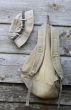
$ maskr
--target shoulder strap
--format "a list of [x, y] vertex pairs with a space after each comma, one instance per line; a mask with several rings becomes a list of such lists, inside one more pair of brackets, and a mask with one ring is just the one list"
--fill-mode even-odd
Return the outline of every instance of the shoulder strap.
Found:
[[38, 42], [36, 47], [35, 58], [32, 66], [31, 73], [32, 77], [35, 73], [36, 74], [42, 63], [44, 58], [45, 48], [45, 43], [46, 29], [46, 24], [45, 24], [39, 28], [38, 33]]
[[28, 91], [26, 99], [26, 106], [29, 106], [30, 92], [31, 94], [32, 86], [32, 79], [33, 77], [37, 72], [41, 65], [44, 58], [45, 48], [45, 41], [46, 33], [47, 29], [46, 31], [47, 27], [47, 23], [46, 23], [40, 27], [38, 31], [38, 42], [36, 48], [35, 58], [33, 62], [32, 66], [28, 74], [30, 76], [29, 79]]
[[[35, 48], [31, 53], [27, 62], [23, 65], [22, 70], [23, 74], [26, 73], [26, 75], [33, 76], [36, 74], [41, 65], [43, 61], [45, 50], [45, 43], [46, 29], [46, 24], [45, 24], [41, 26], [38, 31], [38, 40], [37, 44]], [[30, 63], [28, 66], [28, 63], [31, 62], [29, 61], [33, 59], [31, 58], [32, 56], [33, 58], [32, 53], [34, 54], [35, 52], [34, 58], [32, 62], [34, 63]], [[29, 70], [25, 67], [28, 67], [30, 64], [30, 69]]]
[[59, 36], [58, 32], [55, 27], [51, 26], [51, 54], [52, 62], [56, 72], [60, 79], [63, 79], [63, 71], [60, 61], [59, 46]]
[[63, 72], [63, 71], [60, 61], [59, 47], [59, 34], [55, 27], [52, 27], [51, 25], [51, 56], [53, 65], [57, 74], [59, 78], [60, 84], [59, 94], [58, 103], [58, 108], [60, 108], [60, 102], [61, 98], [62, 86]]

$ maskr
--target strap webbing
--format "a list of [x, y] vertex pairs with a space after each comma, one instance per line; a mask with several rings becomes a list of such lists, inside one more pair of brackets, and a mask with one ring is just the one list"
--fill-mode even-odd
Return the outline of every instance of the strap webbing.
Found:
[[[22, 17], [21, 22], [22, 20], [22, 25], [21, 29], [18, 33], [18, 37], [21, 37], [20, 33], [21, 34], [22, 34], [25, 28], [25, 11], [22, 11]], [[15, 39], [14, 38], [14, 40], [15, 40]]]
[[28, 88], [29, 86], [26, 98], [26, 106], [29, 106], [30, 99], [30, 95], [32, 90], [32, 78], [29, 78], [29, 83]]
[[22, 27], [24, 30], [25, 26], [25, 19], [26, 21], [25, 16], [25, 11], [23, 9], [22, 14]]
[[[30, 61], [29, 59], [31, 58], [29, 57], [28, 61], [26, 62], [22, 68], [23, 73], [26, 73], [27, 77], [28, 75], [31, 76], [32, 76], [37, 73], [37, 72], [41, 65], [43, 61], [45, 50], [45, 43], [46, 29], [46, 25], [48, 24], [45, 24], [39, 28], [38, 33], [38, 41], [36, 46], [34, 50], [35, 52], [34, 51], [35, 54], [33, 62], [30, 67], [29, 71], [25, 70], [25, 64], [27, 67], [27, 62]], [[33, 50], [30, 55], [31, 57], [31, 55], [33, 52]], [[33, 64], [33, 68], [32, 66]], [[31, 70], [31, 68], [32, 68], [32, 69]], [[32, 72], [29, 72], [30, 71]]]
[[35, 58], [33, 68], [31, 73], [32, 73], [33, 76], [36, 72], [37, 74], [37, 72], [41, 65], [44, 57], [45, 49], [45, 43], [46, 29], [46, 24], [43, 25], [43, 27], [42, 25], [38, 31], [38, 42], [36, 48]]
[[59, 47], [59, 34], [55, 27], [52, 27], [51, 25], [51, 56], [53, 65], [58, 76], [60, 81], [60, 88], [59, 93], [58, 104], [58, 108], [60, 108], [60, 102], [62, 89], [62, 83], [63, 75], [63, 71], [60, 61]]
[[51, 56], [53, 65], [58, 76], [62, 79], [63, 79], [63, 71], [60, 61], [59, 46], [59, 34], [55, 27], [52, 27], [51, 25]]
[[62, 90], [62, 80], [60, 78], [60, 88], [59, 93], [58, 104], [58, 110], [60, 107], [60, 103]]
[[28, 90], [27, 96], [26, 99], [26, 105], [29, 106], [30, 92], [31, 94], [32, 86], [32, 80], [34, 75], [36, 74], [42, 63], [44, 58], [45, 48], [45, 43], [46, 29], [47, 24], [46, 22], [43, 26], [42, 25], [38, 31], [38, 42], [36, 46], [36, 51], [35, 58], [33, 62], [32, 66], [29, 73], [28, 73], [30, 77], [29, 81]]

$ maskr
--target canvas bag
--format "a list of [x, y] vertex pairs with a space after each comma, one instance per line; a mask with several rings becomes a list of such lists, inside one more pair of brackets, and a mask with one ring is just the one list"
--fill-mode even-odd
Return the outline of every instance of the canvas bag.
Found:
[[36, 46], [32, 51], [27, 61], [26, 61], [21, 69], [22, 72], [21, 77], [23, 81], [27, 87], [28, 88], [28, 92], [26, 101], [26, 105], [29, 105], [29, 101], [30, 93], [31, 92], [35, 95], [41, 98], [46, 99], [50, 98], [54, 98], [58, 97], [59, 93], [59, 87], [58, 85], [62, 82], [63, 76], [63, 70], [60, 62], [59, 45], [59, 37], [58, 35], [54, 36], [51, 35], [52, 32], [56, 32], [54, 31], [54, 27], [49, 25], [47, 18], [45, 22], [42, 26], [41, 25], [38, 31], [38, 41]]

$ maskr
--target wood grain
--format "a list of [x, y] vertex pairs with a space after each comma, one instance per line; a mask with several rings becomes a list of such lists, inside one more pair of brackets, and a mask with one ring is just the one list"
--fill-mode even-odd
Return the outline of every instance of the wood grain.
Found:
[[[4, 82], [17, 83], [23, 83], [21, 80], [20, 73], [21, 75], [21, 73], [20, 69], [27, 59], [28, 59], [29, 55], [19, 54], [0, 54], [0, 82]], [[61, 57], [61, 63], [63, 67], [64, 72], [64, 76], [63, 85], [71, 85], [71, 57]]]
[[[71, 26], [71, 1], [69, 0], [55, 0], [57, 1], [51, 0], [28, 0], [0, 0], [0, 110], [24, 110], [27, 90], [25, 86], [21, 80], [20, 75], [21, 73], [20, 68], [25, 62], [32, 50], [35, 46], [37, 42], [37, 31], [39, 27], [44, 21], [47, 15], [49, 15], [50, 19], [50, 24], [53, 25], [59, 25], [60, 27], [58, 27], [59, 33], [63, 32], [61, 31], [66, 31], [71, 29], [69, 26]], [[34, 9], [35, 23], [34, 29], [27, 43], [21, 49], [17, 49], [17, 48], [14, 44], [10, 39], [8, 35], [9, 29], [11, 22], [16, 14], [17, 14], [23, 10], [27, 10], [31, 9]], [[60, 47], [61, 63], [63, 67], [64, 72], [63, 89], [62, 95], [61, 98], [61, 106], [60, 110], [71, 110], [71, 37], [61, 37], [60, 40]], [[55, 100], [42, 100], [32, 95], [31, 94], [30, 102], [33, 107], [38, 109], [41, 108], [40, 110], [57, 110], [57, 99]], [[61, 27], [61, 26], [61, 25], [66, 26], [66, 25], [69, 27]], [[68, 87], [68, 86], [70, 86], [69, 90]], [[65, 90], [64, 88], [65, 86]]]
[[0, 0], [0, 23], [11, 23], [12, 20], [14, 16], [23, 10], [33, 9], [34, 10], [35, 20], [35, 24], [41, 24], [43, 23], [46, 16], [49, 15], [50, 15], [50, 23], [53, 24], [58, 25], [56, 24], [60, 25], [64, 24], [62, 25], [71, 25], [71, 19], [70, 21], [71, 14], [70, 9], [71, 11], [71, 4], [70, 0], [55, 0], [57, 1], [51, 0], [45, 0], [45, 3], [44, 0], [41, 0], [41, 3], [40, 0], [33, 0], [35, 1], [31, 0], [24, 0], [26, 1], [20, 0], [12, 0], [12, 2], [9, 1], [11, 0]]
[[[16, 84], [0, 84], [0, 102], [9, 103], [25, 103], [27, 91], [26, 86], [25, 88], [24, 84], [20, 85], [22, 84], [14, 85]], [[30, 101], [31, 104], [40, 104], [42, 105], [46, 104], [44, 105], [48, 104], [53, 105], [51, 104], [57, 105], [58, 101], [58, 99], [49, 99], [51, 100], [47, 99], [49, 100], [44, 100], [37, 97], [31, 94]], [[61, 99], [60, 104], [63, 105], [71, 105], [71, 89], [67, 90], [66, 89], [62, 91]]]
[[[25, 105], [26, 104], [20, 103], [2, 103], [1, 101], [0, 106], [0, 110], [26, 110], [24, 109]], [[33, 105], [33, 109], [30, 110], [57, 110], [57, 106], [51, 106], [45, 105], [47, 106], [41, 105], [37, 105], [39, 104], [35, 105], [37, 104], [31, 104], [32, 107]], [[61, 105], [60, 110], [71, 110], [71, 106], [62, 106]]]

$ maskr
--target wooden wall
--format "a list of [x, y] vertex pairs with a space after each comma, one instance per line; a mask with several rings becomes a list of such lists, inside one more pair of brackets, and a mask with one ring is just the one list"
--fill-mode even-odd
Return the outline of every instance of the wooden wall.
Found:
[[[25, 86], [21, 80], [20, 75], [20, 68], [21, 66], [25, 61], [28, 57], [30, 53], [35, 46], [37, 41], [37, 31], [41, 24], [43, 24], [44, 21], [47, 15], [51, 16], [50, 17], [50, 24], [54, 25], [58, 28], [59, 32], [66, 31], [71, 29], [71, 1], [69, 0], [0, 0], [0, 110], [24, 110], [26, 94], [27, 91]], [[30, 10], [28, 9], [32, 9], [34, 10], [35, 22], [34, 29], [27, 43], [20, 49], [17, 48], [10, 39], [8, 35], [9, 28], [12, 20], [16, 14], [17, 14], [23, 10]], [[62, 37], [61, 39], [60, 37], [60, 48], [61, 62], [63, 67], [64, 73], [63, 89], [61, 101], [61, 106], [60, 110], [71, 110], [71, 37], [67, 37], [67, 38]], [[34, 106], [34, 108], [41, 108], [41, 110], [56, 110], [58, 101], [57, 99], [55, 100], [42, 100], [32, 95], [30, 100], [31, 106]]]

